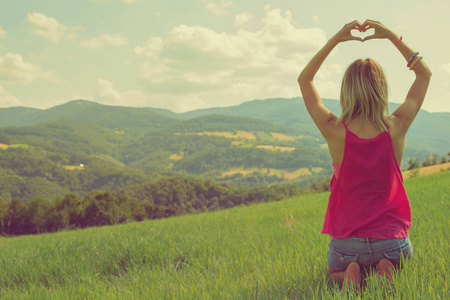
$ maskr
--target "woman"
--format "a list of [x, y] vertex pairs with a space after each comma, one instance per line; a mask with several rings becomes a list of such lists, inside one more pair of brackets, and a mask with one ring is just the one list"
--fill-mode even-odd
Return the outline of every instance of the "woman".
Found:
[[[307, 110], [326, 141], [333, 161], [334, 173], [331, 183], [331, 192], [322, 233], [329, 234], [332, 238], [328, 253], [328, 269], [331, 279], [360, 289], [362, 271], [373, 267], [381, 277], [391, 280], [391, 270], [405, 258], [409, 259], [412, 254], [412, 246], [408, 238], [408, 231], [411, 221], [409, 200], [404, 189], [400, 166], [404, 150], [406, 133], [422, 105], [431, 77], [431, 72], [420, 56], [408, 47], [402, 38], [377, 21], [367, 20], [363, 23], [355, 21], [345, 25], [311, 60], [301, 73], [298, 80]], [[407, 61], [407, 67], [415, 73], [416, 77], [403, 103], [388, 117], [388, 91], [385, 76], [380, 66], [371, 59], [357, 60], [348, 67], [342, 82], [340, 100], [342, 115], [338, 118], [325, 107], [314, 86], [313, 79], [325, 59], [338, 43], [353, 40], [364, 42], [371, 39], [389, 39]], [[374, 34], [363, 39], [352, 36], [351, 31], [356, 30], [364, 32], [371, 28], [375, 30]]]

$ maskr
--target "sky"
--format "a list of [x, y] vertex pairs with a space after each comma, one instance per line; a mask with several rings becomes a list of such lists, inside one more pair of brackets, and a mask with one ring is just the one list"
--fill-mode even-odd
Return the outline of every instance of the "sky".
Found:
[[[419, 53], [434, 74], [422, 109], [432, 112], [450, 112], [450, 42], [448, 38], [450, 1], [388, 0], [369, 1], [325, 0], [266, 0], [15, 0], [0, 2], [0, 107], [24, 106], [44, 109], [76, 99], [84, 99], [108, 105], [165, 108], [177, 112], [184, 112], [201, 108], [230, 106], [256, 99], [301, 97], [297, 82], [298, 74], [317, 51], [349, 21], [371, 19], [379, 21], [396, 33], [403, 36], [403, 42]], [[389, 101], [398, 103], [403, 101], [414, 79], [414, 73], [406, 68], [406, 61], [389, 40], [371, 40], [363, 43], [351, 41], [339, 44], [325, 61], [315, 78], [315, 84], [321, 98], [338, 99], [342, 75], [348, 65], [356, 59], [369, 57], [380, 63], [386, 74], [390, 92]]]

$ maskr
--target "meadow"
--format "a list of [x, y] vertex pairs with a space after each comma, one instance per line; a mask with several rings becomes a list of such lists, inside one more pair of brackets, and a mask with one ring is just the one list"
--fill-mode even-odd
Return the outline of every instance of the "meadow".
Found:
[[[328, 281], [326, 254], [330, 238], [319, 233], [322, 225], [329, 193], [302, 196], [281, 201], [208, 213], [113, 226], [13, 238], [0, 238], [0, 299], [334, 299], [359, 298], [355, 293], [342, 294], [338, 286]], [[450, 299], [449, 257], [450, 249], [450, 187], [450, 171], [444, 171], [428, 176], [410, 178], [404, 182], [411, 201], [413, 222], [409, 235], [415, 249], [412, 260], [406, 263], [403, 270], [394, 274], [394, 287], [385, 285], [381, 290], [375, 276], [366, 277], [366, 288], [362, 294], [362, 299]]]

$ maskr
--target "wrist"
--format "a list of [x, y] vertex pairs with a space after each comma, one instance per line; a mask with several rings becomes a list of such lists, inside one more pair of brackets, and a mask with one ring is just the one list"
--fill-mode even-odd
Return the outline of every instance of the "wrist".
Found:
[[330, 46], [335, 46], [340, 42], [341, 42], [336, 36], [336, 35], [332, 37], [328, 40], [327, 44], [332, 45]]
[[398, 35], [392, 32], [390, 32], [387, 37], [387, 39], [388, 39], [393, 43], [394, 43], [399, 40], [400, 36], [401, 35]]

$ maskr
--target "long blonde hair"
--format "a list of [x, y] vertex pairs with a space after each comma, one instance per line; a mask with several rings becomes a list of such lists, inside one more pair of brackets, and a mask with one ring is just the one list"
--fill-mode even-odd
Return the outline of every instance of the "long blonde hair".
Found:
[[338, 119], [338, 123], [342, 121], [348, 122], [356, 116], [361, 115], [361, 125], [364, 129], [364, 120], [371, 120], [375, 126], [381, 130], [386, 131], [389, 125], [388, 114], [388, 89], [385, 75], [380, 65], [370, 58], [365, 59], [359, 59], [355, 61], [347, 68], [342, 81], [340, 96], [340, 102], [342, 113]]

